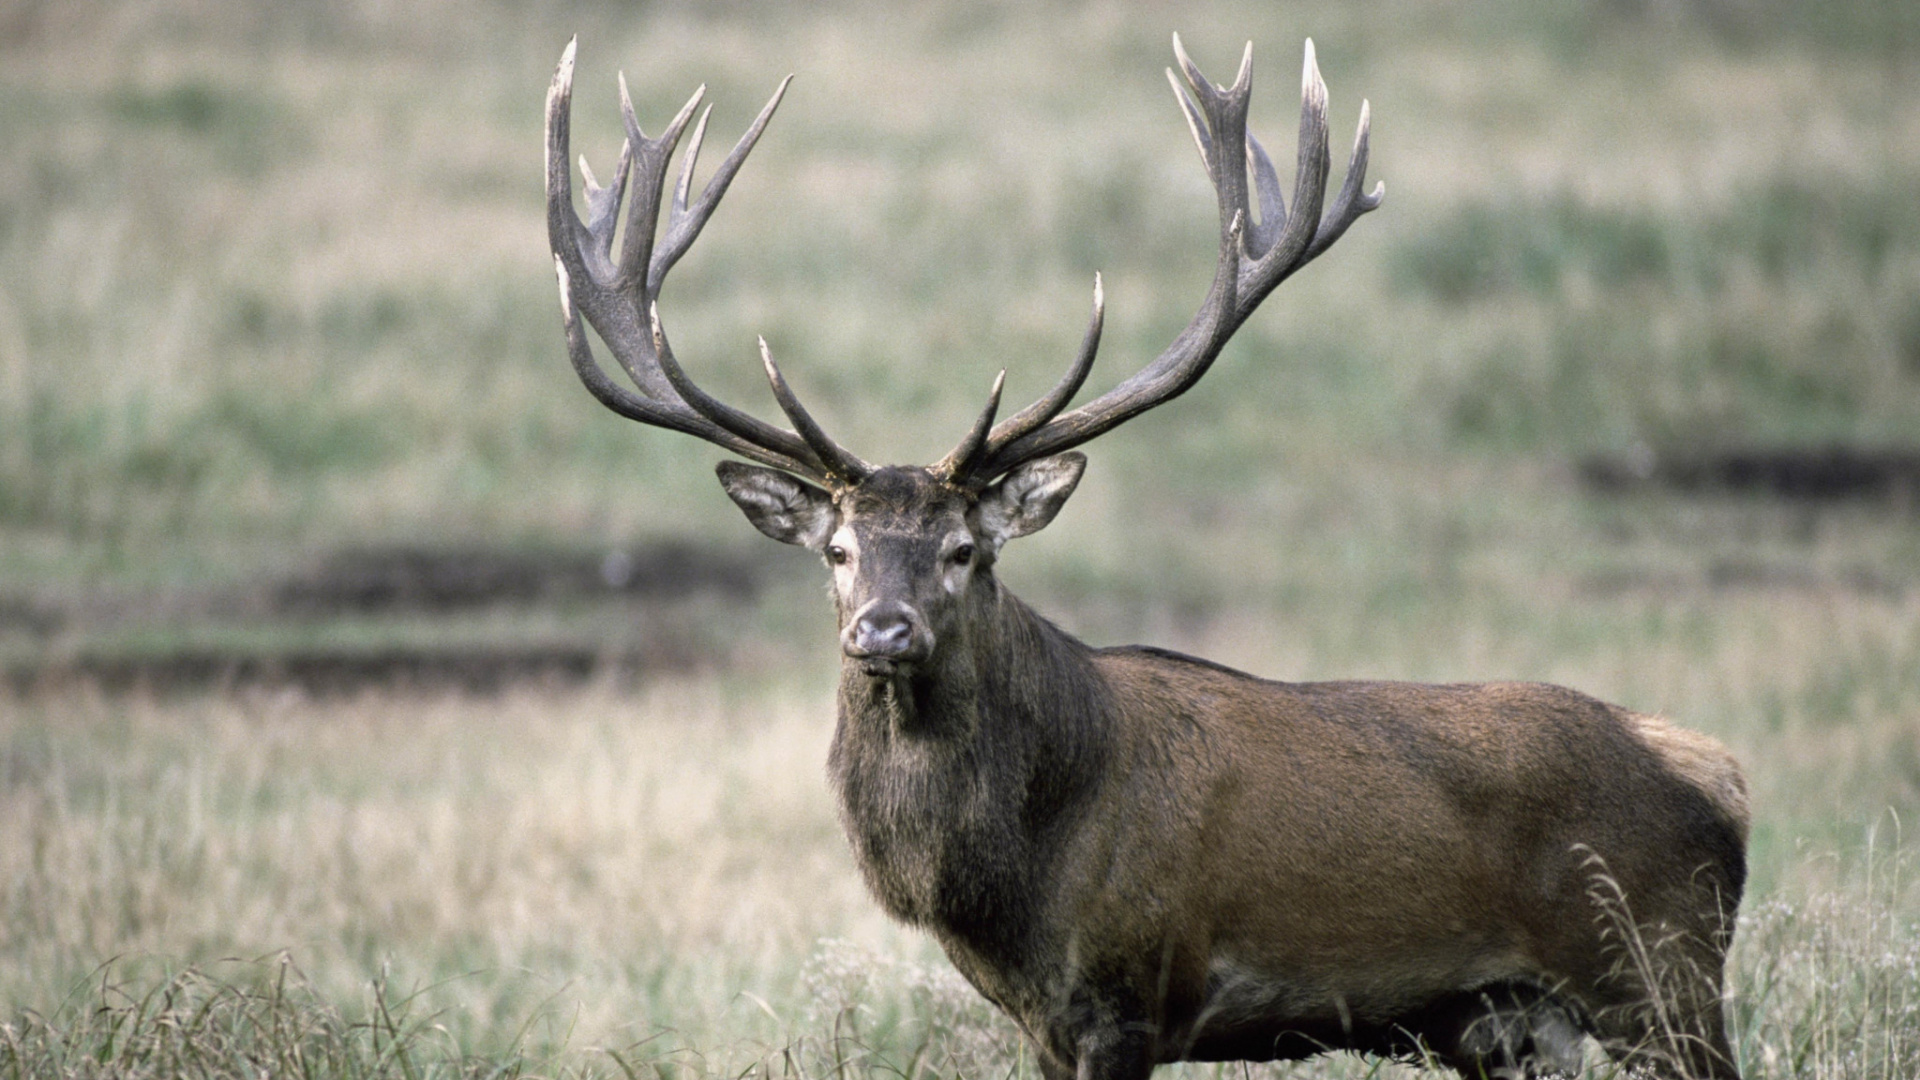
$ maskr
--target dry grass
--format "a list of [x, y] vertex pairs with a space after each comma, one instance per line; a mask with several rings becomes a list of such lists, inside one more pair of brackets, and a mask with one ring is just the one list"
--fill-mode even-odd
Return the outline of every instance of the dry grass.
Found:
[[130, 1028], [154, 1025], [148, 995], [182, 964], [203, 965], [174, 990], [186, 1011], [263, 1009], [258, 988], [292, 976], [286, 1007], [298, 1016], [334, 1008], [347, 1026], [384, 1022], [366, 996], [375, 986], [452, 1047], [494, 1053], [640, 1045], [708, 1054], [715, 1072], [739, 1055], [839, 1026], [850, 1039], [880, 1022], [883, 1035], [922, 1017], [904, 1017], [916, 992], [961, 1017], [980, 1012], [945, 965], [926, 968], [927, 948], [891, 926], [865, 898], [840, 838], [821, 774], [827, 730], [818, 695], [699, 682], [660, 687], [642, 696], [526, 694], [495, 702], [373, 700], [342, 706], [267, 699], [174, 705], [57, 702], [28, 708], [4, 723], [9, 772], [1, 843], [0, 998], [49, 1018], [38, 1037], [58, 1041], [62, 1023], [102, 1036], [89, 1009], [135, 1007]]
[[[0, 997], [9, 1002], [22, 1075], [86, 1075], [70, 1063], [100, 1052], [164, 1058], [183, 1017], [214, 1016], [238, 1060], [292, 1052], [284, 1040], [319, 1039], [311, 1054], [342, 1060], [319, 1075], [379, 1075], [377, 1039], [397, 1034], [422, 1069], [618, 1074], [610, 1053], [715, 1078], [749, 1070], [994, 1075], [1023, 1068], [1013, 1034], [953, 976], [925, 941], [888, 924], [859, 887], [820, 771], [830, 719], [829, 690], [814, 671], [747, 684], [709, 679], [659, 686], [635, 697], [596, 690], [480, 701], [377, 698], [329, 704], [280, 697], [174, 702], [57, 699], [13, 708], [0, 727], [8, 779], [0, 798]], [[1900, 1076], [1920, 1060], [1920, 897], [1894, 814], [1874, 808], [1913, 805], [1915, 720], [1898, 709], [1863, 717], [1840, 744], [1818, 747], [1805, 706], [1790, 706], [1779, 744], [1756, 732], [1743, 745], [1759, 796], [1756, 885], [1735, 954], [1733, 1011], [1750, 1077]], [[1736, 640], [1696, 657], [1696, 666], [1730, 677], [1751, 660], [1751, 643]], [[1380, 1064], [1338, 1057], [1287, 1075], [1367, 1075]], [[1604, 666], [1569, 674], [1576, 683], [1600, 682]], [[131, 1065], [107, 1074], [164, 1074]]]

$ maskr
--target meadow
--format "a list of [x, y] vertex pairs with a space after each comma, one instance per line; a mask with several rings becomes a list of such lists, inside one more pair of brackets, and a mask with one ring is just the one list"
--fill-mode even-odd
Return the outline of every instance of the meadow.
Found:
[[[1710, 732], [1743, 759], [1754, 792], [1753, 876], [1736, 950], [1731, 1008], [1747, 1076], [1879, 1079], [1920, 1071], [1920, 508], [1911, 497], [1806, 501], [1741, 491], [1599, 490], [1581, 480], [1584, 460], [1659, 461], [1726, 448], [1910, 447], [1920, 416], [1920, 11], [1888, 0], [1599, 3], [602, 5], [461, 0], [311, 6], [203, 0], [60, 4], [0, 7], [0, 661], [28, 663], [211, 643], [254, 649], [570, 640], [610, 647], [650, 633], [686, 633], [706, 662], [633, 680], [523, 684], [498, 695], [370, 690], [336, 697], [263, 686], [179, 694], [63, 689], [0, 696], [0, 1076], [1032, 1076], [1015, 1039], [922, 938], [888, 924], [858, 882], [823, 779], [837, 650], [817, 568], [776, 554], [765, 589], [620, 626], [607, 610], [491, 608], [454, 622], [206, 614], [187, 601], [368, 544], [582, 553], [677, 541], [756, 559], [764, 544], [710, 480], [713, 448], [621, 420], [593, 404], [565, 364], [539, 185], [540, 107], [560, 49], [580, 34], [574, 144], [605, 177], [618, 151], [617, 70], [651, 132], [702, 82], [715, 106], [709, 153], [732, 141], [785, 73], [795, 87], [661, 305], [679, 355], [716, 394], [769, 415], [752, 340], [759, 333], [835, 436], [869, 458], [930, 462], [959, 437], [1003, 366], [1010, 400], [1037, 397], [1073, 355], [1096, 270], [1107, 284], [1102, 389], [1157, 353], [1198, 305], [1214, 259], [1212, 198], [1162, 74], [1172, 30], [1216, 80], [1255, 41], [1254, 126], [1274, 149], [1292, 146], [1301, 38], [1313, 36], [1331, 93], [1337, 167], [1365, 96], [1387, 204], [1266, 303], [1195, 391], [1091, 445], [1090, 473], [1062, 517], [1000, 564], [1016, 592], [1092, 643], [1173, 646], [1274, 678], [1546, 679]], [[1253, 1071], [1292, 1077], [1413, 1075], [1396, 1064], [1340, 1058]]]

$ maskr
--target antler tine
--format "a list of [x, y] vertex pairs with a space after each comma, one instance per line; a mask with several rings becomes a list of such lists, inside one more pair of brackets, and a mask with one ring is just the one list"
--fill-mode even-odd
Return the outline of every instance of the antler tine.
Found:
[[[1342, 189], [1324, 220], [1320, 217], [1328, 171], [1326, 92], [1310, 39], [1304, 49], [1298, 167], [1290, 214], [1271, 159], [1246, 128], [1251, 89], [1251, 43], [1247, 47], [1233, 85], [1223, 88], [1205, 78], [1174, 35], [1174, 51], [1183, 80], [1167, 72], [1215, 190], [1221, 220], [1220, 251], [1214, 281], [1192, 322], [1154, 361], [1093, 401], [1060, 415], [1052, 415], [1078, 387], [1098, 336], [1099, 306], [1080, 360], [1054, 393], [1002, 424], [967, 474], [966, 482], [979, 487], [1023, 462], [1072, 448], [1186, 391], [1204, 375], [1229, 338], [1281, 281], [1333, 244], [1359, 216], [1379, 205], [1384, 187], [1363, 196], [1370, 109], [1363, 105], [1359, 132]], [[1249, 171], [1261, 218], [1254, 223], [1249, 202]]]
[[550, 87], [546, 105], [546, 182], [550, 239], [557, 255], [564, 249], [578, 258], [595, 254], [605, 263], [606, 251], [592, 242], [592, 237], [574, 209], [569, 147], [570, 139], [570, 106], [577, 40], [570, 41], [564, 52]]
[[604, 188], [599, 186], [583, 154], [579, 163], [585, 186], [588, 216], [585, 227], [593, 242], [594, 250], [601, 259], [610, 260], [620, 204], [624, 196], [632, 164], [631, 144], [623, 143], [612, 184]]
[[1344, 182], [1332, 208], [1328, 211], [1302, 261], [1309, 261], [1331, 246], [1360, 216], [1377, 208], [1384, 198], [1384, 181], [1377, 182], [1372, 193], [1362, 194], [1369, 154], [1370, 102], [1363, 99], [1354, 146], [1351, 152]]
[[1251, 95], [1252, 43], [1247, 44], [1234, 83], [1224, 88], [1211, 82], [1187, 55], [1177, 33], [1173, 36], [1176, 58], [1187, 85], [1183, 87], [1169, 70], [1169, 77], [1197, 143], [1201, 146], [1203, 162], [1216, 189], [1222, 240], [1236, 214], [1249, 223], [1246, 175], [1244, 164], [1247, 113]]
[[1097, 354], [1102, 332], [1104, 315], [1104, 295], [1102, 277], [1096, 272], [1094, 284], [1092, 314], [1075, 361], [1055, 387], [1044, 397], [996, 426], [987, 440], [984, 455], [990, 456], [1054, 418], [1080, 389], [1088, 375]]
[[710, 104], [700, 112], [699, 119], [695, 125], [685, 153], [682, 156], [682, 166], [671, 206], [673, 214], [683, 214], [686, 209], [688, 195], [712, 109]]
[[764, 368], [776, 401], [792, 423], [800, 436], [833, 476], [845, 482], [855, 482], [871, 474], [875, 467], [843, 448], [828, 435], [803, 407], [773, 360], [765, 338], [760, 337], [759, 346]]
[[1280, 190], [1278, 176], [1271, 158], [1259, 140], [1249, 131], [1247, 135], [1247, 163], [1252, 173], [1259, 206], [1259, 220], [1250, 231], [1249, 251], [1257, 258], [1271, 251], [1288, 219], [1285, 201]]
[[564, 260], [556, 255], [555, 261], [569, 358], [580, 379], [593, 396], [612, 411], [628, 419], [701, 437], [741, 456], [822, 482], [830, 482], [830, 478], [810, 462], [801, 461], [722, 431], [717, 431], [700, 416], [633, 393], [608, 378], [593, 354], [587, 335], [574, 307], [570, 277]]
[[806, 462], [813, 471], [832, 477], [844, 476], [833, 457], [819, 454], [804, 433], [789, 432], [772, 426], [709, 395], [688, 377], [673, 354], [658, 315], [657, 303], [650, 303], [648, 311], [650, 336], [658, 367], [678, 397], [695, 412], [723, 430], [743, 440], [775, 450], [794, 460]]
[[[574, 208], [570, 162], [570, 110], [577, 44], [577, 37], [566, 47], [549, 90], [546, 113], [546, 178], [549, 243], [561, 270], [566, 310], [571, 313], [577, 293], [586, 290], [586, 316], [613, 348], [622, 365], [647, 397], [658, 399], [672, 396], [665, 380], [649, 372], [630, 351], [619, 348], [619, 341], [629, 340], [640, 324], [636, 311], [612, 301], [612, 287], [620, 275], [610, 256], [612, 234], [618, 213], [618, 196], [625, 193], [630, 181], [634, 148], [631, 138], [622, 148], [621, 166], [617, 168], [613, 185], [599, 189], [588, 175], [589, 223], [582, 223]], [[604, 296], [609, 303], [596, 302]]]
[[719, 166], [696, 201], [688, 206], [686, 196], [693, 172], [693, 162], [704, 134], [705, 120], [703, 116], [689, 153], [678, 196], [670, 214], [668, 226], [649, 274], [649, 290], [656, 293], [664, 276], [694, 242], [747, 157], [756, 144], [793, 80], [789, 74], [782, 81], [750, 126]]
[[986, 455], [965, 482], [967, 486], [982, 486], [1024, 461], [1056, 453], [1083, 443], [1139, 414], [1179, 395], [1199, 381], [1237, 324], [1236, 312], [1244, 218], [1236, 213], [1226, 232], [1212, 285], [1199, 312], [1159, 358], [1095, 400], [1051, 420], [1018, 439], [1010, 440], [990, 455]]
[[1211, 172], [1211, 139], [1197, 105], [1182, 85], [1172, 69], [1168, 67], [1166, 74], [1177, 100], [1181, 106], [1203, 166]]
[[1327, 90], [1319, 71], [1311, 38], [1305, 42], [1302, 78], [1302, 103], [1293, 209], [1270, 250], [1264, 251], [1248, 269], [1248, 314], [1270, 289], [1305, 261], [1301, 257], [1312, 238], [1318, 222], [1329, 167], [1327, 139]]
[[984, 452], [1000, 404], [1006, 373], [1003, 368], [993, 382], [986, 405], [967, 434], [958, 445], [929, 470], [937, 477], [948, 482], [963, 480]]
[[[589, 219], [583, 224], [574, 208], [570, 161], [570, 109], [577, 40], [566, 48], [548, 96], [546, 160], [549, 238], [556, 262], [570, 359], [587, 389], [608, 408], [630, 419], [695, 435], [734, 453], [835, 487], [850, 482], [872, 468], [833, 444], [809, 419], [799, 433], [778, 428], [720, 402], [694, 384], [674, 358], [659, 319], [656, 300], [665, 274], [694, 241], [765, 126], [790, 80], [784, 81], [696, 201], [689, 207], [687, 193], [707, 115], [697, 125], [664, 235], [655, 242], [668, 165], [684, 131], [704, 97], [705, 88], [696, 91], [658, 138], [648, 138], [640, 127], [624, 77], [619, 80], [626, 139], [612, 183], [601, 188], [582, 160]], [[611, 380], [594, 357], [582, 320], [583, 314], [633, 380], [637, 394]], [[625, 231], [618, 260], [611, 258], [614, 233], [623, 197], [628, 200]]]
[[705, 84], [699, 86], [657, 139], [649, 139], [640, 127], [623, 72], [618, 75], [622, 116], [629, 145], [633, 148], [637, 175], [629, 208], [620, 265], [622, 286], [630, 290], [644, 289], [647, 295], [656, 295], [660, 282], [648, 271], [655, 258], [657, 224], [667, 168], [687, 123], [703, 100], [706, 92]]

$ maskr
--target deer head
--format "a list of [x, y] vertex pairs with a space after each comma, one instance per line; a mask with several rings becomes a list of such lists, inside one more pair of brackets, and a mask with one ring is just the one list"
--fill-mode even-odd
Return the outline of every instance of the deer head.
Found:
[[[1269, 155], [1247, 129], [1253, 47], [1249, 43], [1232, 86], [1214, 85], [1187, 57], [1176, 34], [1173, 45], [1181, 74], [1167, 73], [1214, 187], [1219, 209], [1218, 257], [1212, 284], [1190, 324], [1156, 359], [1099, 397], [1066, 412], [1091, 370], [1101, 335], [1104, 295], [1097, 275], [1091, 318], [1077, 356], [1059, 382], [1041, 399], [996, 424], [1005, 372], [996, 379], [980, 416], [952, 451], [931, 465], [875, 467], [835, 442], [803, 408], [761, 339], [761, 358], [772, 393], [792, 428], [777, 428], [701, 391], [674, 358], [655, 304], [664, 277], [696, 238], [769, 120], [791, 80], [784, 81], [696, 198], [690, 188], [708, 112], [696, 123], [662, 229], [659, 223], [670, 159], [705, 92], [702, 86], [657, 139], [641, 131], [622, 77], [620, 86], [627, 138], [609, 186], [600, 187], [583, 160], [587, 217], [576, 214], [569, 161], [569, 123], [575, 44], [568, 44], [546, 104], [548, 221], [571, 360], [586, 387], [608, 408], [631, 419], [692, 434], [759, 464], [724, 462], [717, 468], [722, 485], [755, 526], [774, 539], [819, 551], [832, 572], [844, 655], [875, 677], [929, 662], [966, 626], [969, 607], [992, 598], [992, 566], [1007, 541], [1041, 529], [1053, 519], [1081, 477], [1086, 458], [1071, 449], [1188, 390], [1203, 376], [1233, 333], [1277, 285], [1336, 241], [1360, 215], [1379, 206], [1384, 186], [1362, 193], [1368, 150], [1368, 108], [1364, 103], [1344, 185], [1322, 216], [1329, 167], [1326, 93], [1309, 40], [1305, 52], [1298, 167], [1290, 211]], [[633, 381], [631, 390], [610, 379], [596, 361], [581, 321], [583, 313]], [[612, 247], [623, 200], [628, 218], [617, 258]]]

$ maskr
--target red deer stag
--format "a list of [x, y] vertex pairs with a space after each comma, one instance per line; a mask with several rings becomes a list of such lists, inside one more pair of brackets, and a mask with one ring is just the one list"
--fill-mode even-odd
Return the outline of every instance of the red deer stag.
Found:
[[[1588, 1033], [1615, 1058], [1664, 1076], [1737, 1077], [1722, 1018], [1722, 968], [1745, 872], [1746, 794], [1738, 767], [1714, 741], [1559, 687], [1533, 684], [1281, 683], [1152, 647], [1091, 648], [1036, 614], [1001, 586], [992, 570], [1007, 541], [1046, 527], [1078, 484], [1086, 459], [1072, 448], [1192, 388], [1262, 299], [1381, 200], [1362, 190], [1369, 141], [1365, 105], [1344, 184], [1322, 217], [1328, 170], [1326, 92], [1307, 44], [1298, 173], [1289, 210], [1270, 158], [1247, 131], [1251, 45], [1230, 88], [1208, 82], [1175, 39], [1177, 95], [1219, 200], [1219, 261], [1199, 313], [1157, 359], [1101, 396], [1065, 412], [1092, 365], [1103, 319], [1100, 288], [1077, 360], [1044, 398], [995, 424], [1001, 381], [958, 446], [932, 466], [874, 466], [838, 444], [809, 416], [761, 343], [766, 378], [792, 429], [772, 425], [709, 396], [673, 357], [655, 305], [664, 277], [697, 237], [780, 101], [785, 81], [700, 192], [690, 182], [707, 117], [701, 114], [660, 229], [669, 161], [704, 92], [697, 92], [657, 139], [644, 135], [621, 84], [627, 142], [606, 188], [584, 168], [586, 220], [576, 214], [568, 156], [574, 45], [564, 54], [546, 105], [548, 223], [572, 365], [593, 395], [621, 416], [701, 437], [758, 465], [722, 461], [719, 482], [759, 531], [821, 554], [832, 576], [843, 657], [830, 769], [845, 829], [871, 891], [894, 917], [932, 932], [961, 974], [1019, 1025], [1049, 1080], [1139, 1080], [1164, 1061], [1295, 1059], [1339, 1048], [1441, 1063], [1471, 1077], [1576, 1068]], [[592, 355], [582, 313], [632, 379], [633, 389], [611, 380]], [[613, 250], [623, 200], [627, 227]]]

